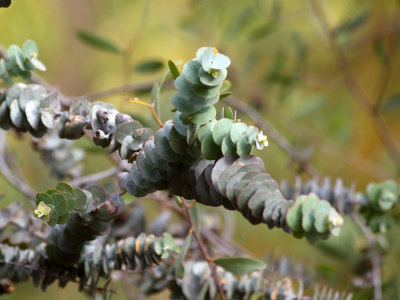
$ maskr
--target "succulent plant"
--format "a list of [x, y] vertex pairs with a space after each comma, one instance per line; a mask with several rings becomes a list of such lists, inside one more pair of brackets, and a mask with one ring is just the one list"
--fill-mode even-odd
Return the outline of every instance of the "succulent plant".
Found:
[[[27, 40], [24, 44], [21, 49], [18, 45], [11, 45], [8, 49], [8, 58], [6, 59], [4, 58], [0, 59], [0, 78], [4, 80], [7, 84], [12, 84], [12, 77], [17, 76], [28, 82], [31, 78], [31, 72], [37, 69], [43, 71], [47, 70], [42, 62], [38, 60], [38, 49], [35, 42], [31, 40]], [[4, 0], [0, 3], [0, 7], [2, 7], [1, 4], [5, 7], [10, 5], [11, 1]]]

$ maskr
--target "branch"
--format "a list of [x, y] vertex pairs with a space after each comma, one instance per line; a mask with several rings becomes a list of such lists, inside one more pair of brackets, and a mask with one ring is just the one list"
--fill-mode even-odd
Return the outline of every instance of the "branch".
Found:
[[153, 81], [149, 81], [145, 82], [131, 83], [98, 91], [96, 91], [86, 94], [86, 96], [90, 99], [100, 99], [112, 96], [118, 94], [120, 94], [132, 92], [136, 92], [146, 90], [150, 90], [152, 87], [154, 83]]
[[352, 218], [360, 228], [365, 236], [369, 243], [370, 248], [372, 248], [371, 259], [372, 267], [372, 271], [374, 290], [374, 300], [382, 300], [382, 282], [380, 269], [381, 265], [381, 257], [379, 252], [377, 248], [378, 244], [378, 241], [375, 235], [371, 230], [365, 223], [359, 215], [357, 212], [351, 214]]
[[[390, 77], [392, 73], [392, 66], [391, 61], [393, 62], [394, 58], [395, 58], [398, 40], [397, 35], [390, 37], [390, 42], [389, 49], [387, 55], [387, 59], [386, 63], [383, 63], [381, 68], [380, 75], [378, 78], [377, 89], [377, 98], [375, 103], [374, 108], [375, 113], [378, 113], [382, 103], [386, 88], [389, 82]], [[394, 33], [397, 33], [399, 27], [398, 20], [399, 18], [398, 11], [393, 12], [393, 19], [392, 23], [396, 24], [395, 25]]]
[[94, 182], [96, 182], [102, 179], [116, 175], [120, 169], [120, 168], [116, 166], [103, 171], [86, 176], [78, 178], [69, 182], [73, 186], [82, 186], [89, 183]]
[[318, 20], [325, 34], [328, 38], [332, 48], [336, 55], [343, 78], [346, 85], [350, 92], [352, 93], [354, 98], [367, 114], [371, 120], [376, 131], [391, 159], [396, 163], [397, 167], [400, 167], [400, 153], [396, 144], [389, 132], [380, 114], [374, 110], [371, 99], [360, 85], [343, 50], [336, 41], [336, 33], [335, 29], [330, 29], [327, 23], [327, 21], [316, 0], [310, 0], [312, 9], [315, 16]]
[[210, 268], [212, 275], [213, 278], [217, 286], [222, 300], [226, 300], [221, 283], [218, 278], [218, 276], [216, 272], [216, 265], [213, 260], [209, 255], [206, 249], [206, 247], [201, 238], [199, 234], [195, 229], [195, 227], [193, 219], [190, 213], [189, 208], [184, 198], [181, 198], [185, 211], [187, 219], [191, 227], [191, 231], [193, 232], [194, 236], [197, 241], [200, 248], [200, 250], [204, 258], [207, 262]]
[[6, 134], [4, 131], [0, 130], [0, 170], [6, 180], [18, 190], [24, 194], [26, 195], [32, 205], [34, 205], [34, 203], [33, 198], [34, 200], [36, 194], [27, 183], [19, 178], [18, 178], [13, 174], [8, 165], [5, 158], [6, 156]]

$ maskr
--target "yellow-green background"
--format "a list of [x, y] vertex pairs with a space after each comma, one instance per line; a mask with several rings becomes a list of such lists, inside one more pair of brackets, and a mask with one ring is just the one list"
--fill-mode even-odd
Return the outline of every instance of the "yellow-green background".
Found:
[[[148, 75], [134, 72], [132, 66], [148, 59], [183, 61], [190, 60], [200, 46], [215, 46], [232, 59], [232, 91], [237, 97], [258, 107], [258, 111], [301, 151], [311, 152], [310, 160], [320, 174], [333, 178], [342, 177], [346, 186], [355, 183], [357, 190], [363, 190], [368, 182], [398, 177], [398, 170], [387, 154], [371, 123], [343, 82], [336, 58], [307, 1], [233, 0], [169, 0], [138, 1], [130, 0], [14, 0], [9, 8], [0, 10], [0, 44], [6, 46], [13, 44], [21, 45], [27, 39], [35, 40], [40, 50], [39, 57], [47, 66], [48, 71], [40, 75], [67, 95], [76, 96], [130, 82], [156, 80], [162, 76], [162, 72]], [[331, 26], [337, 26], [366, 12], [366, 22], [342, 37], [342, 44], [360, 83], [372, 100], [376, 102], [383, 66], [382, 61], [374, 47], [378, 42], [386, 48], [392, 39], [397, 39], [399, 9], [397, 1], [347, 1], [316, 1], [323, 6]], [[269, 230], [262, 226], [251, 226], [238, 215], [235, 238], [258, 258], [271, 251], [317, 266], [322, 263], [332, 266], [336, 273], [329, 282], [337, 288], [349, 288], [348, 266], [328, 258], [306, 242], [297, 240], [279, 230]], [[9, 141], [17, 159], [33, 187], [38, 190], [50, 187], [55, 181], [48, 176], [48, 170], [29, 146], [29, 138], [23, 139], [11, 137]], [[270, 139], [270, 146], [261, 153], [269, 173], [278, 180], [293, 179], [297, 166], [288, 164], [290, 158]], [[10, 299], [35, 298], [43, 297], [65, 299], [85, 297], [76, 293], [76, 284], [70, 283], [65, 291], [53, 286], [44, 294], [27, 283], [18, 287]], [[130, 48], [126, 56], [111, 54], [93, 49], [77, 39], [76, 31], [82, 29], [94, 32], [108, 39], [123, 49]], [[279, 59], [279, 53], [286, 53], [286, 62], [279, 70], [288, 78], [297, 78], [288, 94], [282, 98], [283, 81], [268, 80], [267, 76]], [[128, 95], [117, 95], [104, 100], [112, 102], [122, 111], [140, 116], [153, 123], [150, 112], [124, 100]], [[83, 143], [90, 151], [86, 159], [85, 175], [105, 168], [110, 165], [104, 157], [105, 152], [94, 152], [89, 143]], [[399, 92], [399, 60], [394, 56], [390, 63], [391, 75], [384, 94], [384, 99]], [[398, 116], [400, 111], [394, 109], [383, 115], [390, 132], [397, 142], [400, 136]], [[7, 193], [2, 205], [18, 200], [23, 200], [23, 196], [8, 185], [4, 179], [0, 178], [1, 191]], [[165, 92], [162, 98], [160, 115], [165, 122], [171, 115], [170, 92]], [[257, 29], [272, 21], [274, 12], [281, 11], [270, 33], [258, 38], [252, 38]], [[301, 60], [304, 66], [296, 71], [298, 45], [296, 38], [307, 46], [307, 56]], [[123, 294], [119, 292], [114, 299], [124, 298]], [[394, 237], [397, 231], [393, 229], [389, 234]], [[383, 267], [384, 278], [386, 270], [390, 271], [390, 267]], [[148, 95], [143, 95], [142, 100], [148, 100]], [[242, 115], [247, 122], [252, 121]]]

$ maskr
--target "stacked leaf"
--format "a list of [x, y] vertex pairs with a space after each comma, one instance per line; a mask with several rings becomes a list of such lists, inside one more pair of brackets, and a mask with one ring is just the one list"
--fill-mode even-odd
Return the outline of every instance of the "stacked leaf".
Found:
[[0, 243], [0, 279], [6, 278], [15, 282], [21, 282], [27, 280], [32, 277], [34, 286], [41, 286], [44, 291], [51, 284], [58, 279], [60, 287], [64, 287], [69, 281], [78, 282], [82, 291], [86, 286], [90, 295], [92, 295], [99, 289], [98, 283], [99, 276], [110, 281], [111, 271], [124, 269], [135, 270], [142, 270], [152, 267], [168, 257], [170, 253], [179, 251], [171, 236], [167, 234], [161, 237], [156, 237], [152, 235], [141, 234], [136, 238], [129, 238], [105, 245], [104, 248], [101, 242], [94, 246], [89, 246], [85, 248], [82, 255], [82, 259], [74, 265], [67, 262], [71, 262], [71, 258], [65, 256], [65, 261], [60, 260], [49, 263], [48, 258], [44, 253], [43, 249], [32, 250], [30, 249], [22, 250], [17, 247], [11, 247]]
[[[234, 274], [218, 266], [216, 272], [226, 299], [251, 299], [255, 298], [260, 299], [317, 299], [326, 300], [331, 299], [344, 300], [348, 300], [352, 299], [352, 295], [345, 292], [333, 291], [331, 288], [328, 294], [325, 287], [321, 294], [317, 288], [312, 298], [304, 295], [304, 289], [305, 285], [302, 277], [298, 277], [292, 274], [286, 274], [277, 269], [271, 274], [266, 275], [268, 268], [261, 271], [254, 271], [248, 274]], [[169, 288], [172, 299], [186, 299], [190, 300], [201, 299], [219, 299], [218, 290], [207, 263], [203, 261], [192, 261], [190, 260], [185, 263], [185, 274], [183, 279], [176, 278], [173, 273], [173, 265], [167, 263], [145, 271], [141, 274], [141, 278], [136, 283], [142, 291], [147, 295], [152, 295]]]
[[363, 202], [361, 207], [360, 212], [366, 220], [368, 227], [369, 225], [374, 232], [379, 232], [383, 233], [387, 231], [393, 224], [393, 217], [387, 212], [394, 207], [399, 201], [399, 187], [393, 180], [389, 180], [384, 182], [373, 184], [368, 184], [366, 194], [363, 195]]
[[331, 205], [327, 200], [320, 200], [316, 194], [312, 193], [311, 194], [297, 198], [293, 206], [287, 211], [287, 224], [293, 231], [293, 235], [298, 238], [306, 236], [310, 242], [315, 242], [321, 239], [327, 239], [331, 233], [337, 236], [340, 231], [340, 227], [343, 223], [343, 219]]
[[[156, 155], [158, 150], [156, 147], [150, 148], [151, 140], [146, 142], [144, 151], [139, 152], [137, 159], [134, 163], [130, 172], [120, 174], [119, 183], [121, 188], [138, 197], [144, 196], [151, 192], [168, 188], [173, 194], [190, 199], [196, 199], [199, 203], [209, 206], [218, 206], [222, 205], [227, 209], [240, 211], [244, 217], [253, 224], [266, 223], [269, 228], [278, 227], [288, 231], [294, 230], [299, 237], [301, 231], [310, 241], [314, 241], [318, 238], [326, 238], [332, 232], [336, 235], [343, 221], [335, 209], [330, 206], [329, 202], [320, 200], [317, 196], [311, 196], [313, 205], [307, 204], [306, 208], [311, 210], [306, 213], [295, 214], [300, 221], [300, 225], [296, 222], [287, 223], [289, 219], [288, 210], [293, 207], [297, 210], [302, 202], [301, 197], [295, 202], [286, 200], [281, 193], [277, 183], [267, 174], [262, 160], [258, 157], [246, 155], [239, 157], [231, 155], [223, 157], [216, 162], [202, 159], [189, 166], [184, 165], [180, 170], [175, 171], [169, 179], [160, 175], [158, 164], [152, 163], [153, 150]], [[320, 215], [323, 220], [322, 225], [318, 224], [318, 231], [314, 226], [315, 218]], [[317, 207], [324, 208], [321, 212]], [[328, 219], [324, 218], [327, 211]], [[162, 161], [168, 166], [168, 162]]]
[[312, 179], [307, 182], [302, 183], [299, 176], [292, 187], [287, 181], [281, 183], [280, 188], [286, 199], [295, 199], [303, 195], [307, 195], [314, 192], [319, 198], [328, 200], [339, 212], [350, 215], [358, 210], [365, 219], [367, 224], [375, 232], [379, 232], [384, 233], [393, 225], [393, 218], [387, 211], [393, 209], [398, 202], [399, 198], [398, 185], [393, 181], [387, 181], [380, 183], [368, 185], [366, 193], [355, 192], [354, 186], [349, 188], [344, 186], [341, 178], [337, 179], [334, 186], [331, 185], [329, 178], [325, 178], [321, 183], [316, 179]]
[[93, 140], [95, 144], [104, 147], [109, 147], [109, 152], [111, 153], [118, 150], [122, 159], [130, 159], [134, 153], [142, 149], [145, 141], [152, 137], [152, 131], [148, 128], [143, 128], [141, 124], [125, 114], [119, 113], [112, 104], [100, 102], [90, 103], [87, 98], [81, 98], [74, 102], [70, 107], [69, 112], [62, 113], [57, 124], [58, 135], [62, 138], [77, 139], [84, 135], [85, 129], [93, 131]]
[[203, 47], [198, 50], [196, 54], [196, 58], [186, 63], [183, 68], [183, 74], [176, 79], [175, 83], [178, 93], [173, 96], [172, 101], [177, 110], [182, 113], [178, 116], [184, 123], [193, 127], [200, 126], [205, 124], [214, 119], [216, 115], [216, 111], [213, 105], [219, 100], [220, 92], [223, 82], [227, 75], [227, 68], [230, 64], [230, 59], [226, 56], [219, 53], [215, 48], [207, 47]]
[[0, 128], [7, 130], [12, 127], [19, 131], [24, 132], [28, 131], [35, 137], [41, 137], [49, 130], [54, 128], [56, 113], [58, 106], [57, 97], [57, 93], [48, 93], [45, 88], [39, 85], [26, 85], [22, 83], [17, 83], [10, 87], [6, 93], [0, 94]]
[[84, 270], [85, 278], [81, 283], [96, 281], [98, 276], [109, 279], [111, 275], [111, 271], [120, 270], [124, 267], [130, 270], [143, 270], [161, 262], [168, 257], [170, 251], [179, 251], [170, 235], [166, 234], [162, 237], [156, 237], [153, 235], [148, 235], [141, 233], [137, 238], [130, 237], [111, 244], [108, 244], [104, 246], [100, 243], [96, 245], [87, 246], [83, 253], [83, 260], [80, 264], [84, 265]]
[[16, 45], [11, 45], [8, 49], [8, 58], [4, 58], [0, 59], [0, 78], [4, 80], [7, 84], [12, 84], [12, 77], [17, 76], [21, 78], [26, 81], [30, 81], [31, 77], [31, 71], [37, 70], [45, 71], [46, 69], [42, 62], [38, 60], [38, 50], [36, 45], [34, 41], [29, 40], [22, 45], [22, 49]]
[[[227, 75], [227, 68], [230, 64], [230, 59], [226, 56], [220, 53], [214, 48], [208, 47], [204, 47], [197, 50], [196, 58], [186, 63], [183, 68], [183, 73], [176, 79], [175, 83], [178, 93], [173, 96], [172, 102], [177, 110], [173, 125], [175, 130], [171, 132], [173, 140], [177, 140], [179, 145], [178, 154], [182, 154], [183, 151], [182, 140], [186, 139], [188, 146], [197, 142], [205, 159], [217, 159], [224, 155], [236, 154], [240, 156], [251, 153], [254, 144], [260, 151], [267, 142], [266, 137], [258, 129], [253, 126], [248, 127], [245, 123], [234, 120], [232, 115], [227, 118], [216, 120], [216, 111], [214, 106], [218, 101], [220, 96], [220, 92], [223, 82]], [[196, 142], [196, 136], [199, 138]]]
[[227, 118], [223, 118], [219, 120], [212, 120], [203, 126], [198, 131], [198, 139], [201, 146], [201, 152], [206, 159], [217, 159], [222, 156], [231, 155], [237, 155], [239, 156], [252, 154], [253, 146], [256, 146], [257, 149], [262, 150], [264, 146], [268, 145], [267, 137], [254, 126], [247, 126], [245, 123]]
[[0, 279], [6, 278], [14, 282], [21, 282], [27, 280], [31, 276], [32, 272], [38, 268], [39, 263], [41, 259], [41, 255], [37, 252], [30, 249], [21, 250], [20, 248], [8, 246], [9, 245], [0, 244]]
[[0, 243], [30, 248], [35, 248], [43, 242], [43, 238], [46, 238], [49, 233], [50, 228], [38, 219], [33, 217], [31, 213], [21, 208], [20, 204], [14, 201], [14, 203], [0, 211]]
[[86, 191], [79, 188], [73, 188], [66, 183], [61, 182], [57, 184], [56, 188], [47, 190], [45, 193], [38, 193], [35, 200], [37, 207], [33, 214], [51, 226], [55, 226], [57, 224], [64, 224], [68, 222], [71, 214], [76, 213], [88, 214], [93, 209], [93, 205], [99, 204], [105, 202], [106, 195], [100, 186], [89, 186]]
[[67, 266], [72, 264], [79, 260], [81, 252], [86, 242], [94, 239], [106, 231], [110, 222], [123, 202], [117, 194], [107, 195], [101, 187], [93, 185], [84, 190], [77, 188], [73, 188], [65, 183], [59, 183], [55, 189], [51, 189], [44, 193], [37, 193], [36, 200], [37, 208], [34, 213], [36, 217], [38, 217], [52, 226], [59, 224], [65, 224], [62, 226], [55, 227], [49, 236], [46, 251], [50, 259], [59, 264]]
[[315, 177], [303, 183], [300, 177], [296, 177], [293, 186], [287, 180], [280, 183], [280, 190], [286, 199], [296, 199], [303, 195], [307, 195], [311, 193], [317, 194], [319, 198], [329, 201], [331, 205], [341, 213], [348, 214], [359, 208], [363, 201], [361, 195], [361, 194], [355, 192], [354, 187], [345, 187], [341, 178], [336, 179], [334, 185], [331, 184], [330, 178], [326, 177], [321, 182]]

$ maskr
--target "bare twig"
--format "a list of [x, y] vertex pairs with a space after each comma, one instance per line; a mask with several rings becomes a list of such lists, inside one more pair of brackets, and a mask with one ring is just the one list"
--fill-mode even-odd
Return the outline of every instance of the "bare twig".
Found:
[[81, 186], [87, 184], [87, 183], [96, 182], [105, 178], [113, 176], [118, 173], [119, 169], [120, 168], [116, 166], [106, 170], [86, 176], [75, 179], [69, 182], [73, 186]]
[[[390, 37], [390, 41], [389, 48], [386, 59], [387, 59], [386, 63], [383, 63], [377, 82], [377, 93], [374, 108], [375, 113], [378, 113], [382, 103], [386, 88], [389, 82], [390, 77], [392, 72], [392, 67], [394, 58], [395, 58], [398, 40], [396, 35]], [[399, 28], [398, 22], [399, 16], [397, 9], [393, 14], [393, 19], [392, 24], [395, 24], [395, 32], [396, 34]]]
[[232, 96], [230, 96], [223, 99], [222, 101], [231, 106], [239, 111], [244, 113], [248, 115], [271, 139], [275, 141], [282, 150], [289, 154], [293, 161], [299, 164], [301, 169], [303, 170], [312, 177], [318, 177], [319, 175], [315, 168], [304, 158], [302, 154], [298, 152], [296, 148], [293, 147], [287, 139], [283, 136], [269, 123], [253, 108], [245, 102], [239, 100]]
[[367, 114], [372, 122], [376, 131], [391, 159], [395, 162], [398, 167], [400, 167], [400, 153], [396, 144], [389, 132], [380, 114], [374, 110], [370, 97], [360, 85], [343, 50], [337, 42], [336, 38], [337, 34], [335, 29], [330, 29], [323, 13], [316, 0], [310, 0], [312, 9], [315, 16], [318, 20], [324, 33], [328, 38], [332, 48], [336, 55], [343, 78], [346, 85], [349, 90], [353, 95], [354, 98]]
[[129, 102], [134, 103], [148, 107], [151, 111], [155, 119], [161, 128], [165, 127], [164, 126], [162, 122], [156, 112], [154, 108], [155, 107], [154, 103], [150, 104], [147, 103], [139, 100], [140, 99], [134, 98], [136, 99], [129, 99]]
[[27, 196], [31, 204], [34, 205], [34, 199], [36, 194], [27, 183], [14, 175], [7, 164], [6, 159], [5, 161], [6, 134], [5, 132], [0, 130], [0, 171], [5, 179], [18, 190]]
[[374, 300], [382, 300], [382, 283], [380, 267], [381, 267], [381, 257], [380, 252], [378, 248], [378, 240], [375, 235], [362, 219], [357, 212], [351, 213], [351, 217], [361, 229], [369, 244], [371, 255], [372, 270], [374, 290]]
[[111, 88], [93, 92], [91, 93], [86, 94], [86, 96], [90, 99], [97, 99], [109, 97], [117, 94], [121, 94], [140, 91], [147, 90], [151, 89], [154, 83], [153, 81], [149, 81], [147, 82], [130, 83]]
[[211, 271], [212, 275], [213, 278], [218, 288], [221, 299], [224, 300], [226, 299], [223, 290], [221, 283], [216, 272], [216, 265], [213, 260], [209, 255], [207, 251], [206, 247], [201, 238], [198, 232], [196, 231], [193, 219], [191, 214], [190, 213], [188, 205], [185, 199], [181, 198], [183, 206], [184, 207], [187, 219], [191, 227], [191, 230], [200, 248], [200, 250], [205, 260], [207, 261]]

